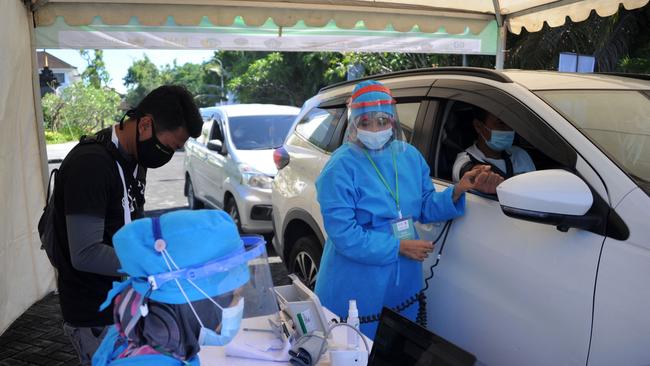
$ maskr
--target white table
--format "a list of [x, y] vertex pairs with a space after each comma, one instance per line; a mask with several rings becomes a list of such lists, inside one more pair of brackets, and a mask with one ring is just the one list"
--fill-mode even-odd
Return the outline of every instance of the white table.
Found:
[[[199, 354], [201, 365], [212, 366], [234, 366], [273, 365], [290, 365], [290, 362], [282, 362], [268, 361], [226, 356], [224, 347], [202, 347]], [[241, 328], [268, 328], [267, 316], [262, 317], [258, 317], [242, 319]], [[345, 344], [347, 339], [347, 327], [338, 327], [332, 330], [332, 339], [328, 342], [330, 347], [336, 344]], [[321, 358], [317, 365], [330, 365], [328, 352], [326, 352]], [[328, 320], [334, 318], [338, 319], [338, 317], [326, 308], [323, 307], [325, 315]], [[370, 348], [372, 347], [372, 341], [364, 336]], [[240, 330], [236, 338], [241, 336], [244, 332]], [[365, 349], [363, 342], [360, 341], [360, 348]]]

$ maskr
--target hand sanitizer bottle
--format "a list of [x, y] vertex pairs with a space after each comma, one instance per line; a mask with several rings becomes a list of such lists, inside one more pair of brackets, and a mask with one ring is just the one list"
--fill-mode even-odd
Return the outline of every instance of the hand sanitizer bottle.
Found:
[[[348, 313], [347, 324], [356, 328], [359, 329], [360, 325], [356, 300], [349, 300], [349, 309]], [[359, 343], [359, 335], [354, 330], [347, 328], [347, 338], [348, 348], [354, 349], [358, 349]]]

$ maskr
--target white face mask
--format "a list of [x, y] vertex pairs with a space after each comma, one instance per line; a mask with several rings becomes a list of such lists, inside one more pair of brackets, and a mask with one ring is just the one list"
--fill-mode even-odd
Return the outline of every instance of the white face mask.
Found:
[[376, 132], [373, 132], [360, 129], [357, 129], [357, 137], [368, 149], [375, 150], [381, 149], [385, 144], [389, 141], [393, 134], [392, 128], [388, 128], [388, 129]]

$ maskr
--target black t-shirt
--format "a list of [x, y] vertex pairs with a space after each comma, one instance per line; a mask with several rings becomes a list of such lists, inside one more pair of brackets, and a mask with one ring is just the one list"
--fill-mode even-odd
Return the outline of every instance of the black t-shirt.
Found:
[[[82, 214], [104, 218], [104, 243], [112, 246], [112, 238], [116, 231], [124, 225], [124, 213], [122, 204], [123, 194], [123, 186], [117, 167], [115, 158], [119, 158], [119, 153], [110, 140], [110, 128], [97, 134], [98, 141], [81, 143], [68, 154], [62, 163], [55, 182], [56, 228], [60, 246], [58, 262], [58, 285], [61, 307], [64, 320], [72, 325], [84, 327], [109, 325], [113, 323], [112, 306], [99, 313], [99, 306], [106, 298], [108, 292], [112, 287], [112, 282], [121, 280], [119, 278], [76, 270], [72, 265], [68, 242], [65, 215]], [[137, 179], [128, 179], [128, 175], [132, 176], [136, 167], [135, 163], [120, 159], [129, 192], [129, 199], [134, 208], [130, 215], [132, 219], [142, 217], [144, 198], [144, 182], [146, 169], [139, 172]]]

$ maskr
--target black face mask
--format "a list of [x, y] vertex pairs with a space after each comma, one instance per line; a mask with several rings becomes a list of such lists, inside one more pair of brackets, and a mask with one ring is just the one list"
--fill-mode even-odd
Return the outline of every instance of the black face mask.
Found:
[[138, 163], [147, 168], [158, 168], [170, 161], [175, 151], [164, 145], [157, 139], [152, 122], [152, 138], [143, 141], [139, 141], [139, 131], [138, 127], [139, 123], [139, 118], [136, 127], [136, 142], [138, 159]]

